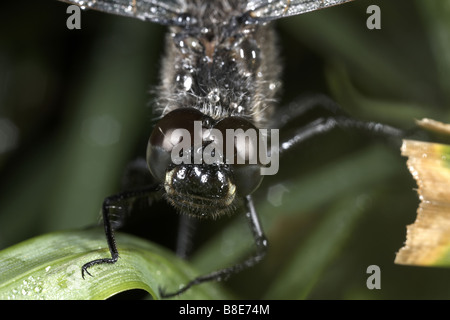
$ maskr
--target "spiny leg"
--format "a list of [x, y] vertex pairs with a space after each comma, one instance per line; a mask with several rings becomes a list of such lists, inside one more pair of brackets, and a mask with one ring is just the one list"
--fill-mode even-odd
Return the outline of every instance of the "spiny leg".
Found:
[[344, 129], [352, 129], [380, 136], [384, 138], [393, 138], [398, 139], [399, 143], [401, 138], [405, 137], [405, 131], [384, 124], [373, 122], [367, 122], [343, 116], [336, 116], [338, 117], [319, 118], [308, 125], [296, 130], [289, 138], [282, 142], [279, 148], [279, 154], [281, 155], [286, 151], [315, 136], [326, 133], [337, 127]]
[[104, 228], [105, 233], [111, 257], [112, 258], [107, 258], [97, 259], [89, 262], [83, 265], [81, 271], [83, 279], [84, 279], [86, 273], [91, 276], [88, 270], [91, 267], [98, 264], [112, 264], [118, 261], [119, 255], [116, 244], [114, 234], [114, 230], [110, 216], [110, 210], [117, 207], [121, 209], [120, 203], [127, 202], [135, 199], [141, 197], [148, 196], [157, 191], [159, 187], [157, 184], [154, 184], [137, 190], [127, 191], [119, 193], [115, 195], [110, 196], [105, 199], [102, 206], [102, 213]]
[[[122, 191], [138, 190], [153, 185], [157, 184], [157, 183], [149, 171], [145, 158], [137, 158], [127, 164], [122, 177], [121, 186]], [[129, 214], [133, 212], [133, 209], [136, 205], [135, 201], [140, 197], [132, 197], [122, 202], [119, 210], [110, 211], [110, 218], [112, 227], [115, 231], [124, 226]], [[157, 195], [155, 192], [155, 197], [148, 197], [147, 200], [149, 206]]]
[[[299, 117], [311, 110], [320, 108], [328, 112], [330, 115], [321, 117], [308, 124], [297, 129], [286, 139], [280, 144], [278, 152], [281, 155], [286, 151], [300, 144], [305, 141], [318, 135], [326, 133], [336, 128], [355, 130], [361, 132], [386, 139], [395, 139], [396, 143], [400, 144], [402, 138], [414, 134], [413, 130], [409, 132], [381, 123], [364, 121], [354, 118], [347, 114], [336, 102], [324, 95], [318, 95], [308, 98], [304, 98], [289, 105], [283, 114], [275, 118], [272, 125], [282, 127], [290, 121]], [[271, 150], [271, 152], [276, 152], [276, 150]]]
[[337, 103], [327, 96], [323, 94], [317, 94], [304, 97], [301, 97], [287, 105], [283, 110], [283, 112], [276, 113], [271, 121], [272, 127], [276, 128], [280, 128], [284, 127], [287, 123], [297, 118], [306, 114], [312, 110], [322, 109], [324, 111], [328, 112], [331, 116], [342, 115], [349, 116]]
[[232, 275], [240, 272], [245, 269], [252, 267], [263, 259], [266, 254], [268, 246], [268, 243], [262, 229], [258, 215], [254, 207], [251, 195], [245, 197], [245, 204], [247, 212], [246, 216], [255, 241], [256, 247], [256, 251], [243, 262], [230, 267], [215, 271], [203, 276], [198, 277], [188, 283], [178, 291], [171, 293], [165, 293], [160, 287], [160, 296], [163, 298], [167, 298], [179, 295], [195, 285], [210, 281], [219, 281], [227, 278]]

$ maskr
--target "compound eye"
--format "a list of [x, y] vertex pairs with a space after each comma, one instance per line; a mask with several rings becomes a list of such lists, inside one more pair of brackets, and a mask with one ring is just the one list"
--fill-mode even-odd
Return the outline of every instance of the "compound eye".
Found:
[[264, 176], [261, 173], [261, 165], [247, 164], [245, 165], [233, 165], [232, 167], [234, 182], [236, 186], [236, 190], [239, 195], [244, 196], [250, 195], [252, 193], [258, 188], [262, 181]]
[[195, 121], [203, 122], [206, 118], [204, 114], [197, 110], [192, 108], [179, 108], [167, 114], [160, 120], [156, 124], [149, 139], [147, 150], [147, 163], [151, 173], [158, 181], [164, 181], [165, 177], [166, 171], [172, 163], [172, 150], [176, 144], [186, 137], [183, 133], [188, 134], [190, 139], [196, 139], [195, 134], [194, 125]]
[[224, 119], [218, 122], [214, 127], [214, 128], [219, 130], [222, 134], [223, 138], [223, 146], [227, 159], [227, 163], [234, 164], [257, 164], [258, 160], [258, 130], [251, 122], [241, 117], [232, 116]]
[[228, 117], [217, 123], [214, 128], [221, 131], [224, 141], [223, 145], [225, 152], [226, 161], [232, 170], [233, 174], [233, 180], [236, 186], [237, 193], [243, 196], [249, 195], [258, 188], [263, 178], [261, 174], [261, 165], [258, 156], [258, 147], [259, 131], [252, 123], [245, 119], [240, 117]]

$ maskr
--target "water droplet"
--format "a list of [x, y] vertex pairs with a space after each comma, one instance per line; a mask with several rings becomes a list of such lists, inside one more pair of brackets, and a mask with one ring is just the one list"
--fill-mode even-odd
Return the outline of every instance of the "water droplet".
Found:
[[125, 9], [126, 12], [128, 13], [132, 13], [134, 11], [134, 7], [132, 5], [128, 5]]
[[216, 88], [209, 92], [207, 96], [209, 100], [211, 103], [215, 103], [219, 102], [220, 98], [219, 91], [220, 90]]
[[34, 288], [34, 292], [37, 293], [41, 293], [43, 289], [41, 288], [43, 287], [37, 286]]
[[186, 91], [190, 90], [192, 86], [193, 80], [191, 76], [186, 76], [184, 79], [183, 86], [185, 90]]

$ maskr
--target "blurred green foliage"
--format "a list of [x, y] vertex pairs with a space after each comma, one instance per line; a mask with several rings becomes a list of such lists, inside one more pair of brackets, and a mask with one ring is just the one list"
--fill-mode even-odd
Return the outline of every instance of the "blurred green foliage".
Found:
[[[0, 249], [45, 232], [80, 228], [96, 223], [103, 198], [118, 191], [123, 170], [128, 161], [144, 154], [153, 119], [149, 89], [158, 83], [159, 58], [163, 53], [163, 27], [95, 12], [82, 12], [82, 30], [71, 31], [66, 28], [66, 4], [55, 1], [38, 1], [26, 0], [0, 4], [0, 119], [7, 119], [19, 130], [18, 142], [0, 150]], [[267, 177], [255, 195], [255, 201], [270, 243], [270, 253], [260, 266], [229, 279], [224, 285], [236, 298], [315, 299], [449, 299], [450, 295], [446, 285], [450, 279], [450, 272], [445, 269], [398, 266], [393, 264], [396, 251], [402, 246], [406, 236], [406, 225], [414, 221], [418, 202], [414, 182], [397, 147], [358, 133], [336, 131], [309, 141], [281, 161], [281, 171], [274, 177]], [[277, 23], [282, 62], [285, 67], [281, 105], [293, 101], [299, 94], [326, 93], [357, 118], [385, 123], [405, 129], [414, 128], [414, 118], [428, 117], [445, 122], [449, 122], [450, 84], [450, 0], [357, 0], [349, 4], [286, 19]], [[200, 270], [207, 271], [233, 263], [251, 246], [251, 238], [243, 217], [239, 216], [203, 223], [191, 263]], [[168, 235], [162, 245], [173, 246], [177, 225], [171, 220], [164, 224], [169, 208], [163, 206], [148, 213], [148, 238], [153, 239], [159, 230]], [[366, 288], [367, 267], [374, 264], [381, 268], [381, 290], [370, 290]], [[367, 30], [367, 6], [377, 4], [381, 10], [381, 30]]]

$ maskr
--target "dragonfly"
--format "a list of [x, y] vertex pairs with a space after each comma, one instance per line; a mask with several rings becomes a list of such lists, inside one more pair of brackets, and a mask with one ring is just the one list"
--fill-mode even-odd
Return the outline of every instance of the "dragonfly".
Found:
[[[90, 275], [95, 265], [117, 263], [119, 256], [114, 234], [116, 227], [111, 218], [111, 213], [114, 209], [123, 208], [133, 199], [152, 196], [161, 190], [164, 199], [183, 215], [196, 218], [217, 218], [229, 215], [240, 210], [245, 213], [255, 244], [255, 250], [242, 262], [195, 278], [172, 292], [160, 291], [160, 297], [167, 298], [181, 294], [193, 286], [206, 282], [222, 280], [253, 266], [260, 262], [268, 252], [268, 243], [252, 198], [253, 192], [258, 189], [264, 176], [261, 169], [266, 167], [267, 163], [189, 162], [174, 163], [173, 156], [176, 145], [172, 134], [179, 129], [198, 137], [200, 143], [192, 143], [182, 150], [183, 159], [191, 159], [211, 145], [211, 130], [225, 134], [228, 129], [259, 130], [266, 128], [282, 128], [290, 121], [301, 116], [310, 109], [318, 107], [325, 109], [329, 114], [295, 130], [284, 140], [268, 149], [266, 154], [281, 156], [312, 137], [328, 132], [335, 128], [357, 129], [389, 137], [402, 137], [403, 131], [385, 124], [357, 120], [348, 115], [331, 99], [322, 95], [293, 104], [281, 114], [277, 112], [277, 99], [281, 85], [280, 78], [281, 68], [275, 33], [272, 21], [346, 3], [352, 0], [207, 0], [61, 0], [81, 7], [138, 19], [167, 26], [166, 45], [161, 70], [161, 81], [157, 89], [158, 94], [153, 106], [159, 116], [148, 142], [146, 160], [137, 161], [134, 167], [151, 177], [151, 183], [139, 189], [121, 192], [105, 198], [102, 207], [102, 216], [106, 238], [111, 256], [87, 262], [81, 268], [82, 276]], [[249, 155], [258, 151], [259, 143], [249, 143], [243, 147], [234, 145], [231, 154], [248, 159]], [[200, 132], [195, 131], [195, 123], [199, 124]]]

